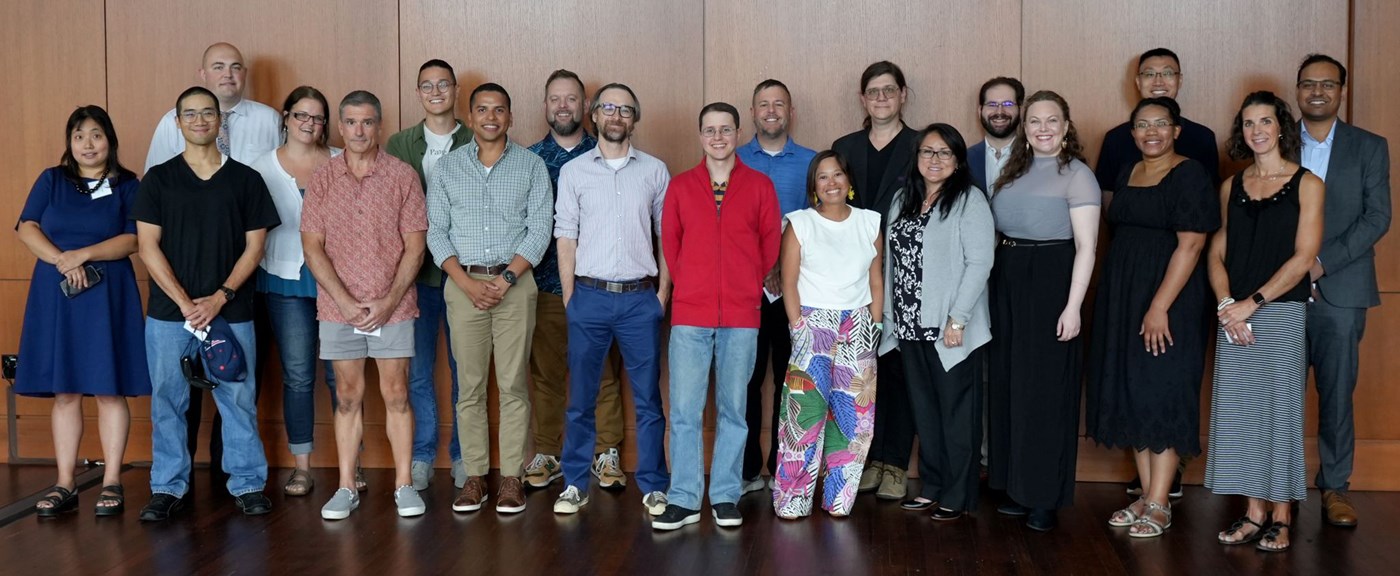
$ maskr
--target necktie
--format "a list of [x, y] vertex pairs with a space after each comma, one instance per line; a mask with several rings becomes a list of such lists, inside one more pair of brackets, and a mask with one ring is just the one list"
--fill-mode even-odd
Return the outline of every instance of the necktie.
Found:
[[234, 112], [230, 110], [224, 113], [219, 132], [216, 141], [216, 145], [221, 154], [228, 156], [230, 155], [230, 133]]

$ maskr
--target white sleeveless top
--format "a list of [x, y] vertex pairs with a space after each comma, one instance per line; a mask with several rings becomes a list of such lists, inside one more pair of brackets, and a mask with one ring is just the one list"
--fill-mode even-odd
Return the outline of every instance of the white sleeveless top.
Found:
[[822, 216], [813, 208], [792, 212], [785, 216], [801, 246], [801, 261], [797, 284], [800, 305], [831, 310], [853, 310], [870, 304], [872, 300], [869, 282], [869, 271], [876, 254], [875, 242], [880, 230], [880, 215], [874, 211], [852, 207], [850, 215], [842, 222], [832, 221]]

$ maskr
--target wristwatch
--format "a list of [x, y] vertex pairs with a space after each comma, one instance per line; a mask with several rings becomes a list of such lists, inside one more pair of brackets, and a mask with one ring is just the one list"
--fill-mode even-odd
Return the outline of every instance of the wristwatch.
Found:
[[230, 302], [234, 300], [237, 293], [232, 289], [226, 286], [220, 286], [219, 290], [225, 296], [226, 302]]
[[966, 328], [966, 323], [959, 323], [951, 318], [949, 320], [949, 327], [951, 330], [962, 331]]
[[1251, 300], [1258, 306], [1261, 306], [1266, 303], [1266, 299], [1261, 293], [1257, 292], [1251, 296]]
[[506, 283], [512, 286], [516, 284], [518, 278], [516, 274], [508, 269], [507, 269], [502, 272], [501, 277]]

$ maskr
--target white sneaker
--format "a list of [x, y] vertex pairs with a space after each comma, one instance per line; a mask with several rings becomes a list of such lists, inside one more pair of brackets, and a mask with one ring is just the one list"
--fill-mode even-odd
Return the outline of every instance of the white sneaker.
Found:
[[568, 486], [558, 498], [555, 503], [553, 509], [556, 514], [572, 514], [576, 513], [584, 506], [588, 504], [589, 500], [587, 495], [580, 492], [578, 488], [574, 486]]
[[333, 496], [321, 510], [321, 515], [323, 519], [330, 520], [341, 520], [349, 517], [350, 513], [358, 507], [360, 503], [360, 499], [355, 491], [347, 488], [339, 488], [333, 495]]
[[654, 491], [644, 496], [642, 500], [643, 505], [648, 511], [651, 516], [659, 516], [665, 512], [668, 502], [667, 496], [662, 492], [658, 491]]
[[426, 510], [425, 504], [418, 492], [412, 485], [405, 485], [395, 489], [394, 496], [398, 515], [402, 517], [410, 517], [423, 515]]

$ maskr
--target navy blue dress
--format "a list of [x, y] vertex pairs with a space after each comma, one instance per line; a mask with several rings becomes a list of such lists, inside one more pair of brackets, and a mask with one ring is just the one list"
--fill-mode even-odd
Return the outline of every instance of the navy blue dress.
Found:
[[[151, 395], [145, 352], [141, 300], [130, 258], [88, 262], [103, 273], [101, 281], [69, 300], [58, 287], [64, 277], [53, 265], [40, 261], [35, 263], [23, 322], [15, 391], [24, 396], [50, 397], [62, 393], [132, 396]], [[135, 233], [135, 223], [127, 218], [138, 187], [137, 179], [129, 177], [115, 184], [111, 194], [98, 198], [79, 192], [57, 167], [46, 169], [38, 178], [18, 220], [35, 222], [58, 249], [66, 251], [98, 243], [124, 233]]]

